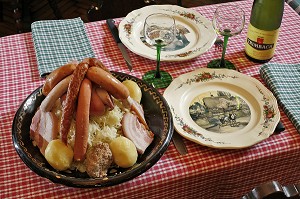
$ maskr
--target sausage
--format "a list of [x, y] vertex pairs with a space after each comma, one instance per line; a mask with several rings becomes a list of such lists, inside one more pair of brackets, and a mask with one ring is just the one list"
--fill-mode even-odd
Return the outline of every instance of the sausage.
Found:
[[79, 92], [80, 86], [83, 80], [88, 69], [88, 64], [80, 62], [82, 63], [78, 64], [74, 72], [73, 73], [71, 80], [69, 84], [66, 98], [62, 111], [62, 116], [60, 126], [60, 132], [62, 141], [66, 144], [67, 144], [67, 136], [71, 125], [72, 117], [74, 112], [76, 100]]
[[77, 62], [72, 62], [58, 68], [53, 71], [47, 76], [46, 80], [42, 89], [42, 92], [46, 97], [49, 93], [55, 86], [57, 84], [63, 79], [68, 76], [72, 74], [76, 68], [77, 64]]
[[105, 112], [105, 106], [101, 99], [100, 98], [97, 94], [96, 92], [96, 88], [95, 85], [93, 85], [91, 97], [90, 110], [90, 115], [95, 116], [95, 115], [100, 116], [104, 114]]
[[114, 76], [102, 69], [97, 67], [90, 67], [88, 70], [86, 75], [88, 79], [97, 84], [107, 91], [114, 97], [118, 99], [125, 100], [127, 99], [129, 95], [129, 91], [127, 87], [124, 85], [117, 79]]
[[76, 161], [80, 161], [84, 160], [87, 148], [88, 137], [89, 123], [89, 115], [90, 105], [92, 90], [92, 86], [91, 81], [86, 78], [82, 81], [80, 88], [79, 94], [78, 97], [78, 102], [76, 116], [76, 130], [74, 148], [74, 160]]
[[67, 93], [63, 94], [60, 98], [60, 102], [63, 107], [66, 100]]
[[63, 94], [67, 92], [68, 86], [70, 82], [72, 76], [70, 74], [69, 76], [60, 81], [49, 93], [43, 101], [40, 106], [40, 109], [45, 112], [47, 112], [51, 110], [55, 103], [57, 99], [59, 99]]
[[108, 68], [98, 59], [96, 58], [86, 58], [82, 61], [85, 63], [88, 63], [91, 68], [93, 66], [101, 68], [107, 72], [109, 72]]
[[95, 89], [95, 90], [100, 99], [103, 103], [105, 105], [109, 108], [109, 110], [115, 109], [114, 108], [114, 103], [112, 98], [110, 94], [105, 90], [102, 88], [98, 87], [96, 88]]

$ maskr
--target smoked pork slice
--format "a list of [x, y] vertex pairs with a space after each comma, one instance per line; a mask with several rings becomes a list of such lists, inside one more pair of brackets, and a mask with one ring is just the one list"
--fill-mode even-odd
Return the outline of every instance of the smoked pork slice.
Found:
[[36, 141], [36, 144], [38, 144], [39, 137], [39, 133], [38, 132], [40, 120], [41, 115], [41, 111], [39, 108], [33, 117], [32, 120], [30, 127], [30, 138], [35, 141]]
[[129, 112], [125, 113], [122, 119], [122, 129], [125, 137], [126, 137], [132, 141], [135, 145], [139, 154], [143, 154], [148, 146], [150, 145], [153, 140], [154, 135], [151, 131], [147, 130], [143, 124], [139, 121], [136, 115]]
[[38, 109], [33, 118], [30, 127], [30, 138], [35, 141], [36, 144], [40, 150], [43, 155], [45, 154], [45, 150], [49, 142], [53, 140], [53, 139], [57, 139], [58, 133], [58, 119], [56, 115], [54, 113], [50, 112], [44, 112], [39, 109]]
[[48, 142], [52, 141], [53, 139], [57, 139], [58, 133], [58, 119], [56, 115], [52, 112], [47, 112], [41, 111], [41, 116], [39, 128], [39, 134]]
[[146, 122], [144, 115], [144, 111], [142, 106], [138, 102], [134, 100], [129, 96], [125, 102], [125, 107], [128, 102], [129, 105], [131, 110], [136, 114], [139, 121], [143, 124], [146, 129], [150, 131], [150, 130]]

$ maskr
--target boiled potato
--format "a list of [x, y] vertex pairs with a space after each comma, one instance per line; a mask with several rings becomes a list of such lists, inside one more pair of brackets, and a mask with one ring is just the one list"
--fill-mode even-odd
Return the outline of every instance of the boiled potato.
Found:
[[137, 84], [137, 83], [131, 80], [126, 80], [122, 82], [128, 89], [130, 93], [130, 97], [139, 103], [140, 103], [142, 95], [141, 89], [140, 88]]
[[50, 141], [45, 150], [45, 157], [49, 164], [55, 169], [61, 171], [70, 168], [71, 164], [73, 160], [73, 151], [71, 147], [64, 144], [60, 139], [58, 139]]
[[132, 166], [136, 163], [138, 155], [137, 152], [136, 148], [133, 142], [127, 138], [122, 136], [120, 136], [111, 141], [109, 145], [112, 152], [114, 162], [119, 166], [123, 168], [127, 168]]

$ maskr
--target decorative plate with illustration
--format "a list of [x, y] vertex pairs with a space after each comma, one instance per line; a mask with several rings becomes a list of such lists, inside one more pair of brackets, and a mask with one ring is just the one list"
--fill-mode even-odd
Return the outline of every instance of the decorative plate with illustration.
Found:
[[235, 71], [227, 69], [214, 69], [202, 68], [195, 71], [182, 75], [174, 80], [169, 87], [165, 90], [164, 95], [172, 111], [175, 129], [184, 137], [197, 143], [214, 148], [225, 148], [229, 149], [249, 147], [267, 138], [272, 135], [280, 118], [280, 114], [276, 99], [270, 91], [256, 79]]
[[156, 60], [156, 50], [145, 42], [143, 35], [144, 21], [147, 16], [154, 13], [164, 13], [172, 16], [175, 20], [177, 31], [177, 35], [174, 41], [169, 45], [163, 48], [161, 54], [161, 61], [178, 61], [191, 59], [202, 54], [212, 47], [216, 38], [216, 34], [210, 21], [194, 10], [181, 7], [174, 5], [151, 5], [131, 12], [119, 23], [119, 37], [124, 45], [133, 52], [141, 56], [154, 60]]

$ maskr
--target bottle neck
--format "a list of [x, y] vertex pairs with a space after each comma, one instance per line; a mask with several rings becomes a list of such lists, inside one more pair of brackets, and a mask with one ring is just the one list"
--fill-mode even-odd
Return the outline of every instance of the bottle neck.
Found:
[[250, 23], [257, 28], [265, 30], [275, 30], [279, 28], [281, 24], [283, 14], [284, 6], [284, 0], [254, 0], [251, 14]]
[[255, 2], [260, 3], [266, 3], [264, 2], [272, 3], [283, 2], [284, 4], [284, 0], [254, 0], [254, 3], [257, 3]]

